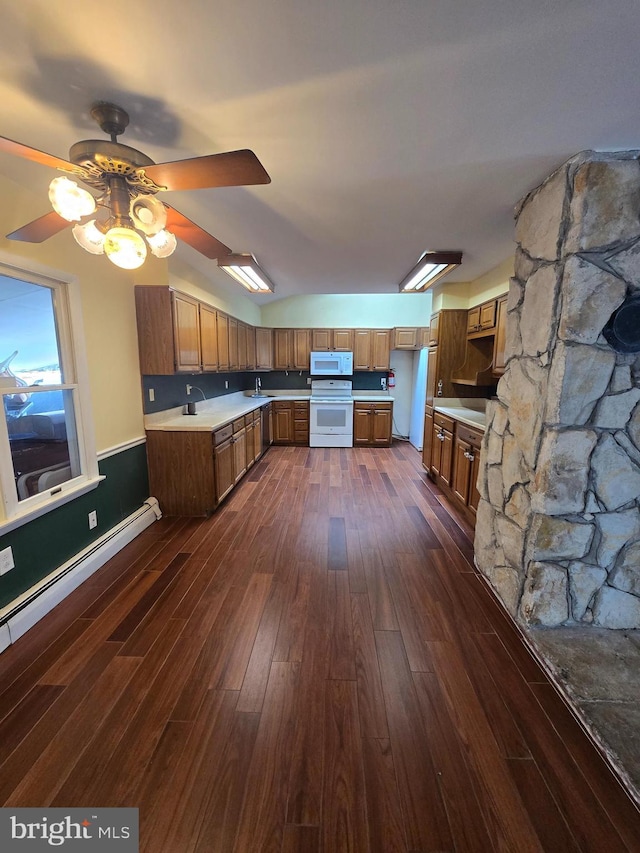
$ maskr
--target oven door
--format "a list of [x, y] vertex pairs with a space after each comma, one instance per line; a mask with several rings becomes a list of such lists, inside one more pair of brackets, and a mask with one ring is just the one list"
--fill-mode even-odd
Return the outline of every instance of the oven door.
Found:
[[353, 433], [353, 401], [325, 401], [321, 402], [310, 400], [310, 434], [323, 435], [348, 435]]

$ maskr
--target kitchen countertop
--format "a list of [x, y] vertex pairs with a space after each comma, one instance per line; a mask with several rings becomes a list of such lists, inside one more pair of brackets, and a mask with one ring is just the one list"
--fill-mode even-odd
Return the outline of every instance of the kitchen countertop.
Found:
[[449, 405], [434, 405], [434, 410], [469, 426], [484, 431], [486, 426], [486, 416], [485, 412], [461, 406]]
[[[310, 400], [310, 393], [304, 391], [297, 393], [274, 391], [263, 397], [255, 398], [242, 392], [238, 392], [205, 400], [195, 400], [197, 415], [187, 415], [183, 414], [185, 406], [181, 406], [145, 416], [144, 423], [146, 430], [174, 431], [212, 431], [275, 400], [291, 401]], [[354, 401], [371, 402], [383, 401], [392, 402], [394, 397], [384, 394], [359, 394], [357, 391], [354, 395]]]

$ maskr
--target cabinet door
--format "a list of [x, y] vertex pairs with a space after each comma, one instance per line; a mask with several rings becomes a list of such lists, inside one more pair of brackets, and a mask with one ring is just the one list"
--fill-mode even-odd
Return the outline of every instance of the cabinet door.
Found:
[[217, 328], [218, 350], [218, 369], [221, 371], [229, 371], [229, 317], [221, 312], [217, 312]]
[[440, 315], [438, 311], [431, 316], [429, 332], [429, 346], [437, 346], [438, 342], [439, 334], [439, 319]]
[[273, 403], [273, 440], [274, 444], [293, 444], [293, 413], [291, 403]]
[[203, 304], [200, 304], [200, 325], [202, 369], [205, 371], [214, 371], [218, 369], [218, 348], [217, 325], [217, 313], [215, 309], [210, 308]]
[[244, 428], [234, 433], [233, 438], [234, 464], [234, 483], [237, 483], [242, 477], [246, 471], [246, 428]]
[[440, 474], [442, 467], [442, 447], [444, 440], [444, 431], [434, 423], [433, 428], [432, 455], [431, 464], [431, 471], [432, 477], [437, 478]]
[[284, 370], [289, 369], [292, 365], [291, 351], [292, 347], [292, 341], [291, 330], [287, 329], [276, 328], [273, 333], [274, 347], [274, 357], [273, 366], [275, 370]]
[[480, 305], [479, 325], [482, 330], [487, 330], [495, 327], [496, 319], [496, 300], [494, 299]]
[[248, 325], [246, 328], [247, 350], [247, 370], [253, 370], [256, 368], [256, 340], [255, 327]]
[[480, 449], [472, 447], [471, 452], [473, 457], [471, 461], [470, 486], [470, 492], [468, 502], [469, 509], [474, 515], [477, 514], [477, 510], [480, 499], [480, 494], [478, 490], [477, 485], [480, 467]]
[[231, 438], [214, 448], [214, 459], [216, 490], [216, 498], [218, 503], [229, 493], [235, 484], [234, 469], [234, 452], [232, 440]]
[[393, 348], [398, 349], [413, 350], [418, 348], [418, 335], [420, 330], [416, 327], [397, 327], [393, 330], [394, 334], [394, 339]]
[[198, 302], [180, 294], [173, 293], [174, 343], [176, 368], [176, 372], [199, 372], [201, 367], [199, 312]]
[[494, 340], [493, 369], [494, 373], [500, 375], [504, 372], [506, 360], [506, 334], [507, 312], [507, 303], [508, 297], [506, 294], [497, 301], [497, 309], [496, 332]]
[[392, 411], [390, 407], [378, 407], [373, 410], [372, 429], [372, 445], [390, 445], [392, 438]]
[[433, 417], [432, 410], [426, 408], [425, 412], [423, 440], [422, 461], [423, 466], [428, 472], [431, 467], [432, 459], [433, 437]]
[[333, 329], [333, 350], [338, 351], [344, 351], [349, 352], [353, 351], [354, 345], [354, 340], [353, 329]]
[[470, 477], [471, 465], [469, 457], [471, 454], [471, 446], [466, 442], [458, 438], [456, 438], [454, 448], [454, 453], [452, 489], [455, 496], [463, 505], [467, 505], [469, 498]]
[[169, 375], [175, 373], [175, 357], [174, 348], [170, 344], [174, 334], [173, 326], [172, 293], [168, 287], [137, 285], [135, 289], [135, 298], [140, 370], [141, 375]]
[[310, 368], [311, 335], [310, 329], [293, 329], [293, 354], [292, 364], [295, 369], [308, 371]]
[[426, 405], [432, 408], [434, 403], [434, 399], [436, 391], [437, 374], [439, 363], [439, 352], [437, 348], [430, 348], [428, 352], [427, 361], [426, 397], [425, 399]]
[[480, 306], [476, 306], [468, 311], [467, 332], [472, 333], [478, 331], [480, 328]]
[[238, 344], [237, 348], [238, 354], [238, 370], [247, 370], [247, 325], [241, 322], [238, 322], [237, 332], [238, 336]]
[[229, 354], [229, 370], [238, 370], [238, 322], [235, 318], [229, 317], [228, 322], [229, 334], [228, 338]]
[[273, 331], [271, 328], [259, 327], [255, 329], [256, 339], [256, 368], [259, 370], [269, 370], [273, 369]]
[[263, 450], [262, 443], [262, 413], [260, 409], [255, 413], [254, 426], [254, 445], [253, 449], [254, 455], [254, 461], [257, 462], [261, 455]]
[[449, 486], [451, 484], [453, 472], [453, 434], [447, 430], [443, 430], [444, 440], [441, 442], [442, 446], [442, 453], [441, 460], [440, 475], [444, 483]]
[[311, 351], [328, 351], [331, 349], [332, 341], [331, 329], [324, 329], [318, 328], [316, 329], [312, 329], [312, 338]]
[[371, 330], [363, 329], [357, 329], [354, 334], [354, 357], [353, 370], [370, 370], [372, 362], [372, 349], [371, 338], [372, 334]]
[[372, 344], [371, 348], [372, 356], [372, 360], [371, 369], [375, 371], [380, 370], [388, 370], [390, 366], [390, 355], [391, 331], [387, 329], [377, 329], [372, 331]]
[[363, 404], [354, 404], [354, 419], [353, 436], [354, 446], [362, 445], [365, 446], [371, 444], [371, 437], [372, 433], [371, 422], [373, 412], [370, 407]]

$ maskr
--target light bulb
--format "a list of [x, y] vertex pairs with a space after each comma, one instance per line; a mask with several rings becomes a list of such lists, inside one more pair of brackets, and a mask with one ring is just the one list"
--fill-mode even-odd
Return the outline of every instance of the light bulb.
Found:
[[144, 262], [147, 255], [147, 247], [141, 235], [131, 228], [117, 226], [110, 229], [105, 236], [104, 250], [111, 262], [124, 269], [138, 269]]
[[68, 221], [78, 221], [83, 217], [95, 212], [96, 206], [95, 198], [87, 191], [79, 187], [77, 183], [63, 176], [52, 179], [49, 188], [49, 199], [55, 212]]
[[72, 230], [73, 235], [77, 243], [85, 250], [93, 254], [104, 254], [104, 249], [105, 237], [104, 233], [99, 230], [96, 224], [96, 220], [91, 220], [85, 224], [75, 224]]
[[174, 234], [166, 230], [162, 230], [153, 236], [147, 236], [147, 241], [151, 249], [152, 254], [159, 258], [165, 258], [171, 255], [174, 251], [177, 245], [177, 241]]
[[153, 235], [158, 233], [165, 227], [167, 219], [167, 213], [164, 204], [157, 199], [151, 196], [138, 195], [131, 200], [130, 207], [130, 215], [136, 228], [141, 231], [146, 235]]

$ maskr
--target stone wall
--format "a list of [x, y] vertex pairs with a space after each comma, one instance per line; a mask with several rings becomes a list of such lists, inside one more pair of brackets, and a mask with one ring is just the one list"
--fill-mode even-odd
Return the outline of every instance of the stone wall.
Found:
[[475, 549], [477, 566], [488, 578], [511, 613], [528, 625], [590, 624], [612, 628], [640, 628], [640, 355], [622, 355], [609, 346], [602, 333], [613, 312], [630, 296], [640, 291], [640, 152], [605, 154], [585, 152], [571, 159], [525, 199], [517, 210], [515, 275], [510, 284], [507, 321], [507, 366], [497, 388], [497, 399], [489, 402], [478, 486], [482, 497], [477, 514]]

